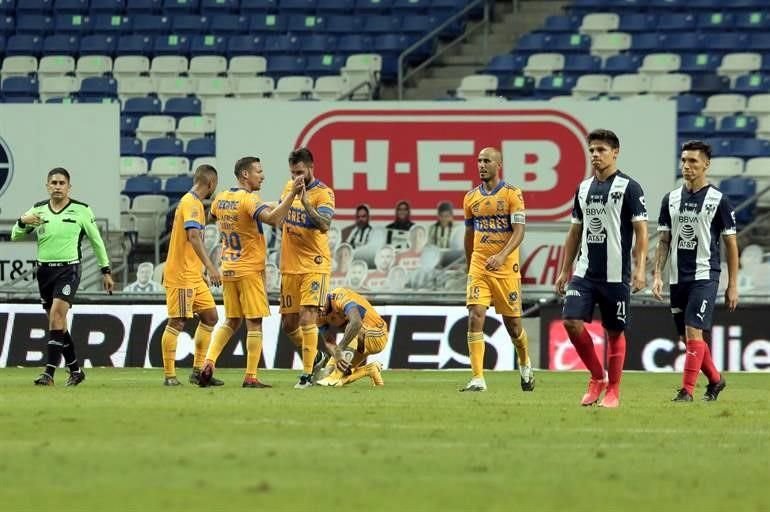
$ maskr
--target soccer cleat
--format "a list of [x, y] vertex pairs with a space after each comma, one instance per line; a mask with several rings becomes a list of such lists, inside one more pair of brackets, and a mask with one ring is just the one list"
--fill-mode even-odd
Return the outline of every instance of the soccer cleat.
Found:
[[381, 363], [377, 362], [366, 364], [365, 369], [367, 374], [371, 379], [374, 386], [384, 386], [384, 381], [381, 374], [382, 368]]
[[311, 375], [301, 374], [298, 381], [294, 387], [296, 389], [305, 389], [313, 386], [312, 377]]
[[64, 386], [76, 386], [83, 382], [86, 378], [85, 372], [81, 369], [75, 372], [71, 372]]
[[274, 386], [260, 382], [256, 377], [252, 378], [246, 377], [243, 382], [242, 385], [243, 388], [271, 388]]
[[54, 386], [54, 379], [48, 373], [42, 373], [33, 381], [36, 386]]
[[487, 390], [487, 386], [483, 377], [473, 377], [465, 387], [459, 390], [461, 392], [482, 392]]
[[223, 381], [213, 377], [214, 367], [213, 363], [206, 361], [202, 369], [193, 369], [189, 379], [190, 384], [196, 384], [200, 387], [219, 386], [225, 385]]
[[530, 365], [525, 365], [519, 367], [521, 377], [520, 380], [521, 390], [527, 392], [534, 391], [535, 387], [535, 380], [534, 373]]
[[702, 399], [705, 401], [717, 401], [718, 396], [721, 392], [726, 386], [726, 382], [721, 376], [719, 381], [713, 384], [709, 383], [706, 388], [706, 390]]
[[619, 391], [616, 389], [608, 389], [604, 397], [601, 401], [599, 405], [600, 407], [609, 408], [615, 408], [619, 407]]
[[171, 387], [176, 386], [181, 386], [181, 382], [178, 380], [176, 376], [171, 376], [173, 377], [165, 377], [164, 380], [163, 385]]
[[315, 381], [315, 385], [326, 387], [339, 387], [343, 385], [340, 372], [336, 371], [329, 375], [317, 381]]
[[603, 379], [599, 380], [591, 378], [589, 381], [588, 387], [586, 392], [581, 399], [581, 406], [589, 406], [594, 404], [597, 402], [608, 385], [608, 378], [606, 370]]
[[683, 388], [678, 390], [677, 395], [670, 401], [675, 402], [692, 402], [693, 398], [691, 394], [687, 392], [687, 390]]

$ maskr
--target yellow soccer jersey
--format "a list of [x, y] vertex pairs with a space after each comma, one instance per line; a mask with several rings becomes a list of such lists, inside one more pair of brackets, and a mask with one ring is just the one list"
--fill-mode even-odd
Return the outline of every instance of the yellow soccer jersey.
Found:
[[[331, 273], [331, 256], [328, 241], [328, 235], [320, 231], [307, 214], [302, 203], [299, 195], [294, 200], [283, 224], [280, 265], [282, 274]], [[316, 180], [306, 187], [306, 193], [310, 202], [319, 212], [334, 216], [335, 200], [333, 191], [320, 181]], [[282, 198], [290, 193], [293, 182], [289, 181], [283, 191]]]
[[465, 224], [474, 229], [474, 242], [469, 274], [482, 275], [490, 275], [494, 277], [519, 277], [519, 248], [515, 249], [506, 259], [503, 265], [496, 271], [492, 272], [485, 268], [485, 263], [488, 258], [498, 253], [506, 244], [512, 235], [512, 224], [525, 224], [525, 209], [521, 190], [502, 181], [489, 193], [480, 185], [466, 194], [464, 201]]
[[266, 251], [266, 245], [262, 224], [258, 219], [260, 213], [269, 206], [261, 202], [258, 194], [239, 188], [232, 188], [217, 195], [212, 203], [211, 213], [217, 220], [217, 224], [220, 234], [220, 242], [222, 247], [221, 260], [222, 280], [234, 280], [243, 276], [259, 273], [265, 269]]
[[187, 230], [194, 228], [200, 230], [200, 235], [202, 240], [205, 223], [204, 207], [200, 199], [193, 192], [188, 192], [180, 200], [175, 212], [167, 257], [164, 269], [164, 286], [173, 288], [177, 287], [181, 288], [190, 287], [203, 281], [203, 264], [196, 254], [191, 243], [187, 240]]
[[386, 324], [366, 298], [355, 292], [346, 288], [339, 287], [332, 290], [327, 296], [327, 301], [324, 310], [325, 314], [318, 317], [318, 326], [329, 325], [340, 327], [347, 323], [347, 314], [351, 308], [357, 307], [362, 318], [363, 327], [367, 330], [382, 330], [386, 328]]

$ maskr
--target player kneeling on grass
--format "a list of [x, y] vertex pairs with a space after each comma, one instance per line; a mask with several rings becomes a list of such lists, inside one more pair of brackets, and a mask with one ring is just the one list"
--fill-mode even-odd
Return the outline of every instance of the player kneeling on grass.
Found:
[[[323, 361], [316, 365], [317, 374], [313, 380], [317, 385], [337, 387], [346, 385], [368, 376], [376, 387], [384, 384], [381, 373], [381, 365], [377, 362], [365, 364], [367, 356], [379, 353], [384, 349], [388, 338], [387, 325], [367, 300], [356, 292], [345, 288], [336, 288], [328, 295], [318, 320], [319, 336], [327, 352], [331, 357], [324, 368]], [[344, 328], [344, 335], [338, 346], [335, 342], [337, 332]]]

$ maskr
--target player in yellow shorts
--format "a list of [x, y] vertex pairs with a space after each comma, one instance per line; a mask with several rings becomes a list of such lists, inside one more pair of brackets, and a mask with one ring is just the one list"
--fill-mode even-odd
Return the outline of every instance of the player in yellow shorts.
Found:
[[[313, 386], [312, 375], [317, 356], [318, 330], [316, 323], [318, 312], [327, 294], [331, 268], [331, 256], [328, 241], [328, 233], [334, 213], [335, 201], [333, 191], [313, 176], [313, 155], [306, 147], [293, 150], [289, 157], [289, 166], [293, 178], [302, 178], [305, 184], [304, 191], [295, 198], [283, 223], [280, 263], [281, 267], [281, 291], [280, 310], [282, 317], [282, 328], [289, 338], [300, 351], [304, 370], [294, 388], [303, 389]], [[293, 185], [291, 181], [285, 187], [282, 198], [286, 197]]]
[[202, 272], [202, 267], [206, 269], [209, 282], [216, 287], [221, 283], [221, 277], [219, 271], [209, 258], [203, 243], [203, 231], [205, 224], [205, 215], [202, 199], [208, 199], [216, 189], [218, 179], [216, 169], [209, 165], [201, 165], [195, 170], [192, 189], [181, 198], [175, 212], [164, 273], [168, 321], [162, 337], [162, 348], [164, 371], [164, 386], [177, 386], [181, 384], [177, 378], [175, 368], [177, 340], [186, 320], [196, 315], [200, 319], [194, 335], [195, 350], [193, 372], [190, 377], [190, 383], [198, 383], [200, 371], [211, 337], [211, 333], [218, 320], [216, 306], [208, 284]]
[[262, 350], [262, 318], [270, 315], [265, 281], [266, 245], [262, 224], [278, 225], [282, 221], [295, 197], [304, 190], [304, 180], [300, 178], [294, 180], [293, 186], [276, 208], [262, 202], [256, 191], [260, 190], [265, 177], [259, 157], [248, 156], [240, 159], [235, 164], [234, 173], [239, 185], [218, 194], [212, 202], [211, 216], [217, 220], [222, 248], [221, 264], [224, 302], [226, 321], [215, 332], [201, 372], [199, 385], [204, 388], [211, 383], [216, 362], [224, 347], [246, 318], [246, 342], [247, 366], [242, 387], [261, 388], [272, 387], [257, 380], [257, 370]]
[[[388, 340], [387, 325], [366, 298], [355, 292], [346, 288], [335, 288], [328, 296], [318, 321], [322, 340], [331, 358], [326, 368], [329, 375], [318, 379], [316, 384], [324, 386], [342, 386], [356, 381], [368, 375], [376, 387], [384, 384], [381, 373], [381, 365], [377, 362], [365, 364], [367, 356], [377, 354], [383, 350]], [[343, 338], [338, 346], [335, 342], [338, 331], [344, 327]]]
[[486, 385], [483, 374], [483, 366], [485, 343], [483, 329], [487, 308], [494, 303], [496, 312], [502, 315], [504, 324], [516, 349], [523, 391], [533, 391], [535, 383], [528, 351], [528, 339], [521, 320], [521, 292], [519, 268], [519, 247], [524, 237], [525, 211], [521, 190], [502, 181], [500, 175], [502, 168], [502, 158], [499, 150], [489, 147], [482, 150], [478, 156], [478, 168], [481, 184], [466, 194], [464, 201], [464, 210], [466, 227], [464, 243], [468, 269], [466, 303], [469, 314], [467, 339], [472, 370], [472, 379], [461, 391], [486, 391]]

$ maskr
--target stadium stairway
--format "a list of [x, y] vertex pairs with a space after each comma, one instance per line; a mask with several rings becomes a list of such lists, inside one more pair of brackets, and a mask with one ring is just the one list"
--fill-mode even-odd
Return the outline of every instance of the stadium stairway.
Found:
[[[407, 85], [404, 94], [407, 100], [431, 100], [447, 96], [447, 91], [456, 88], [461, 77], [475, 73], [486, 65], [493, 55], [509, 52], [521, 35], [539, 28], [549, 15], [563, 14], [563, 8], [570, 2], [557, 0], [520, 0], [517, 13], [512, 10], [513, 3], [509, 0], [497, 0], [494, 5], [494, 20], [491, 25], [486, 55], [484, 51], [483, 32], [479, 31], [427, 68], [418, 80]], [[390, 88], [383, 92], [383, 99], [395, 98], [397, 93]]]

